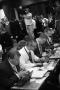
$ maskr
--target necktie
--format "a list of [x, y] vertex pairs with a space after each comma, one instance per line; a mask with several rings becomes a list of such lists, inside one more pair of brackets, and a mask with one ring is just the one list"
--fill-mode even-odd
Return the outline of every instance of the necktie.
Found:
[[32, 58], [30, 50], [29, 52], [27, 52], [26, 48], [25, 50], [29, 57], [29, 59], [32, 63]]
[[16, 65], [17, 70], [19, 73], [20, 69], [19, 65]]
[[29, 59], [32, 63], [32, 59], [31, 52], [28, 53]]

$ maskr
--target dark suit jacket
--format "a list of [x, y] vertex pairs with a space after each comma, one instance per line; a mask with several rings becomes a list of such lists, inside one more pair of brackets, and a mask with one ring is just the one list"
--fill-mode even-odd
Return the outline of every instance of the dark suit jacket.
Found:
[[13, 84], [19, 80], [18, 78], [14, 73], [14, 71], [8, 61], [3, 61], [5, 62], [0, 63], [0, 87], [4, 87], [5, 89], [3, 90], [7, 90], [7, 88], [10, 88]]

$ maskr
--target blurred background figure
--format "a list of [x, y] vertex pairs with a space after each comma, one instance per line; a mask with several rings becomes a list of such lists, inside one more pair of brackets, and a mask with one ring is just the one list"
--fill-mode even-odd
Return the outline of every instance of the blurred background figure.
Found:
[[43, 18], [42, 20], [42, 24], [44, 27], [44, 28], [48, 26], [48, 19], [47, 18]]
[[31, 13], [27, 10], [24, 16], [24, 19], [26, 27], [27, 32], [30, 38], [34, 38], [34, 30], [36, 27], [36, 23], [34, 19], [32, 17], [32, 13]]
[[43, 52], [45, 52], [46, 49], [52, 49], [53, 48], [52, 44], [53, 46], [52, 37], [53, 33], [54, 35], [54, 30], [51, 28], [47, 28], [49, 27], [45, 28], [44, 32], [40, 32], [40, 36], [37, 38], [36, 39], [37, 43], [39, 47], [41, 55]]
[[40, 33], [40, 36], [37, 38], [36, 39], [37, 43], [39, 47], [40, 52], [41, 54], [46, 50], [44, 49], [48, 46], [46, 46], [47, 41], [47, 37], [44, 33]]

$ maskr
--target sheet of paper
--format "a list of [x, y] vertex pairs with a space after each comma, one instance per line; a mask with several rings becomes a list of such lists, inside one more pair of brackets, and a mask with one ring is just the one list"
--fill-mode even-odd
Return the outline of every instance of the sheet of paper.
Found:
[[53, 70], [54, 68], [54, 62], [49, 62], [51, 63], [47, 66], [47, 70]]
[[39, 70], [39, 67], [33, 67], [28, 69], [27, 70], [31, 72], [31, 71], [35, 71]]
[[47, 73], [47, 69], [43, 70], [34, 70], [31, 77], [34, 78], [41, 78]]

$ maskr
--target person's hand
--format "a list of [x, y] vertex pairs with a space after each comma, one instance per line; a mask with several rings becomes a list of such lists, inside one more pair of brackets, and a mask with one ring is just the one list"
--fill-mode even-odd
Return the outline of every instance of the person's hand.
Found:
[[22, 71], [18, 72], [18, 74], [19, 78], [23, 76], [26, 72], [27, 71]]
[[29, 77], [30, 79], [31, 75], [31, 72], [27, 71], [21, 71], [17, 74], [19, 75], [19, 79], [21, 79]]
[[35, 60], [35, 63], [41, 63], [45, 60], [42, 58], [38, 58], [40, 59]]

